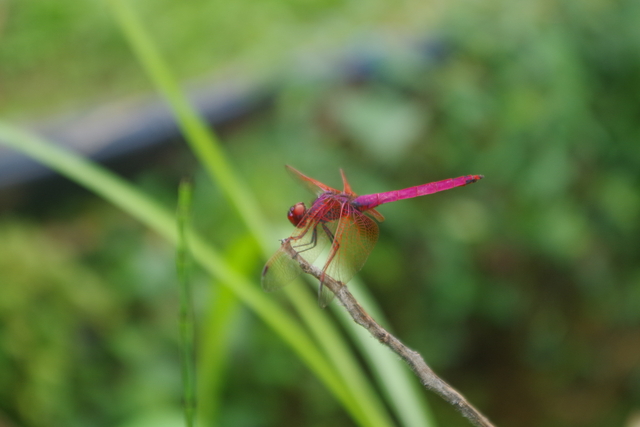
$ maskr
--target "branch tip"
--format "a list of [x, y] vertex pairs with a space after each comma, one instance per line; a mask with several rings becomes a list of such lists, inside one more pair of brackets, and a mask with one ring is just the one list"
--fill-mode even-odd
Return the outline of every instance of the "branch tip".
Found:
[[322, 275], [322, 271], [307, 262], [292, 248], [288, 239], [283, 239], [282, 244], [284, 249], [290, 257], [300, 265], [302, 271], [313, 276], [319, 280], [332, 291], [351, 316], [355, 322], [367, 329], [371, 335], [398, 355], [405, 361], [418, 377], [425, 388], [432, 390], [457, 409], [473, 424], [477, 427], [494, 427], [494, 425], [456, 390], [435, 374], [418, 352], [407, 347], [397, 338], [377, 323], [362, 307], [344, 284], [335, 280], [326, 274]]

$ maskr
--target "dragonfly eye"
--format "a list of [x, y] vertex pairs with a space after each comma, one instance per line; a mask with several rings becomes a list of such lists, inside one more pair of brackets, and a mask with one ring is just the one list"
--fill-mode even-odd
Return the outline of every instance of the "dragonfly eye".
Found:
[[304, 203], [301, 202], [294, 205], [290, 208], [288, 212], [287, 217], [291, 223], [295, 226], [299, 225], [306, 212], [306, 207]]

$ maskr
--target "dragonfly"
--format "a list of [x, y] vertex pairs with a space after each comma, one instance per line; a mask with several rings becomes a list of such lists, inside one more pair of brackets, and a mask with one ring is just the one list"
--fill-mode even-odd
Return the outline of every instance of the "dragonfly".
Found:
[[[344, 171], [340, 169], [344, 190], [339, 191], [303, 174], [287, 164], [287, 170], [317, 196], [308, 208], [303, 202], [296, 203], [288, 210], [287, 219], [296, 227], [291, 235], [282, 242], [288, 241], [296, 252], [311, 265], [329, 247], [322, 269], [318, 294], [320, 307], [326, 307], [335, 295], [323, 284], [327, 275], [344, 285], [362, 268], [376, 243], [379, 235], [379, 228], [375, 221], [382, 222], [385, 217], [374, 208], [383, 204], [426, 195], [474, 183], [483, 178], [483, 175], [468, 175], [420, 185], [399, 190], [359, 196], [353, 192], [346, 178]], [[277, 290], [288, 284], [302, 273], [300, 265], [289, 256], [282, 245], [279, 250], [270, 258], [263, 269], [261, 282], [264, 290], [269, 292]]]

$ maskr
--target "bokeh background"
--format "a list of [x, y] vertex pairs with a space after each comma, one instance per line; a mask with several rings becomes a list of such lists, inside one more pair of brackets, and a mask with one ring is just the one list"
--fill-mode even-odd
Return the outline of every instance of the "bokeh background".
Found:
[[[465, 174], [484, 174], [486, 179], [472, 186], [384, 206], [380, 240], [360, 275], [400, 338], [423, 355], [430, 365], [500, 426], [639, 426], [640, 420], [640, 2], [635, 0], [413, 1], [270, 0], [265, 2], [204, 0], [131, 2], [188, 92], [211, 86], [222, 103], [214, 120], [227, 154], [271, 222], [274, 239], [292, 232], [284, 215], [291, 204], [311, 198], [283, 170], [286, 163], [336, 188], [343, 167], [357, 194], [392, 190]], [[0, 195], [0, 426], [142, 426], [180, 425], [181, 389], [176, 315], [177, 297], [173, 247], [116, 208], [64, 178], [37, 171], [3, 183]], [[0, 3], [0, 115], [3, 120], [48, 134], [81, 125], [87, 111], [95, 112], [83, 138], [110, 142], [104, 131], [118, 126], [111, 113], [126, 103], [154, 108], [153, 86], [133, 56], [107, 7], [100, 1], [8, 0]], [[354, 422], [304, 365], [251, 313], [240, 306], [233, 316], [216, 426], [348, 426]], [[175, 204], [177, 183], [184, 176], [195, 177], [194, 220], [200, 234], [230, 256], [241, 257], [256, 283], [264, 260], [255, 253], [233, 253], [247, 237], [244, 227], [217, 187], [210, 183], [178, 134], [152, 120], [140, 140], [87, 152], [171, 208]], [[468, 423], [432, 393], [423, 392], [438, 426], [464, 426]], [[198, 302], [214, 298], [216, 285], [197, 270], [192, 273]], [[5, 173], [14, 165], [31, 170], [15, 152], [0, 147]], [[197, 304], [199, 324], [211, 314], [203, 303]]]

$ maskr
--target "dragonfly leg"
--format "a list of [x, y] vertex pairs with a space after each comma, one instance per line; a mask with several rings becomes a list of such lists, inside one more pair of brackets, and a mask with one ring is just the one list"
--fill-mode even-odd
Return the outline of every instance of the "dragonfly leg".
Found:
[[[319, 300], [321, 301], [324, 284], [325, 271], [327, 267], [335, 255], [335, 251], [332, 250], [332, 255], [326, 263], [321, 275], [319, 288], [318, 293]], [[327, 235], [332, 244], [332, 249], [336, 241], [335, 240], [334, 235], [324, 222], [322, 224], [323, 230]], [[312, 240], [318, 238], [315, 234], [317, 229], [314, 229], [314, 236], [312, 236]]]
[[[336, 241], [332, 232], [323, 224], [324, 230], [327, 234], [332, 242], [331, 249], [322, 272], [320, 282], [320, 292], [322, 291], [323, 283], [327, 268], [328, 268], [336, 255], [340, 247], [340, 243]], [[335, 281], [339, 281], [339, 278], [334, 277]]]
[[[298, 253], [300, 253], [314, 248], [317, 244], [317, 230], [315, 227], [312, 232], [311, 240], [308, 243], [294, 246], [294, 247]], [[305, 248], [300, 250], [299, 248], [302, 248], [306, 246], [309, 246]]]
[[327, 224], [323, 223], [322, 224], [323, 229], [329, 238], [329, 239], [333, 244], [334, 240], [334, 235], [331, 231], [326, 225]]

